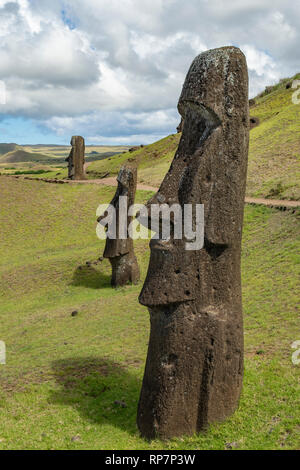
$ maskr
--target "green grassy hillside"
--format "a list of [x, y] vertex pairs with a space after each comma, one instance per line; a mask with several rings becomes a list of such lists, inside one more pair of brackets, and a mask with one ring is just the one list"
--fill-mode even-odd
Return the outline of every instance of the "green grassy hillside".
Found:
[[[175, 439], [165, 443], [156, 440], [150, 443], [139, 437], [135, 422], [137, 404], [144, 368], [149, 330], [149, 314], [137, 301], [147, 267], [149, 255], [148, 240], [137, 241], [135, 245], [142, 276], [141, 284], [115, 290], [110, 288], [110, 266], [108, 260], [97, 261], [103, 250], [104, 242], [97, 239], [95, 232], [96, 209], [98, 204], [111, 201], [115, 188], [92, 185], [58, 185], [0, 177], [1, 208], [0, 217], [0, 272], [1, 276], [0, 339], [7, 343], [7, 365], [0, 365], [0, 449], [223, 449], [227, 448], [252, 449], [296, 449], [299, 445], [300, 432], [299, 413], [299, 366], [293, 365], [291, 343], [300, 338], [297, 307], [299, 296], [297, 257], [299, 252], [299, 225], [295, 214], [261, 207], [246, 206], [243, 244], [242, 269], [245, 329], [245, 380], [239, 410], [225, 423], [211, 426], [207, 433], [188, 438]], [[149, 199], [150, 193], [137, 191], [137, 203]], [[127, 404], [123, 409], [117, 402], [121, 400]]]
[[116, 155], [105, 160], [94, 162], [90, 165], [87, 171], [87, 175], [92, 179], [102, 177], [108, 173], [111, 175], [117, 175], [120, 168], [127, 160], [137, 162], [138, 166], [138, 181], [141, 183], [146, 183], [153, 186], [159, 186], [159, 185], [168, 169], [172, 160], [182, 134], [175, 134], [164, 138], [152, 144], [143, 147], [133, 152], [128, 152]]
[[[250, 144], [247, 193], [252, 196], [261, 196], [285, 199], [300, 200], [300, 188], [299, 184], [300, 176], [300, 106], [292, 103], [292, 94], [296, 91], [292, 88], [286, 89], [286, 83], [294, 80], [290, 79], [282, 82], [273, 88], [270, 94], [264, 94], [256, 99], [256, 105], [250, 108], [250, 115], [259, 118], [260, 124], [250, 131]], [[300, 79], [300, 73], [293, 78]]]
[[[291, 79], [284, 81], [270, 89], [268, 93], [256, 98], [256, 104], [250, 110], [250, 116], [259, 117], [260, 124], [250, 131], [250, 143], [247, 190], [247, 196], [300, 200], [299, 180], [300, 140], [300, 105], [292, 104], [292, 94], [296, 91], [291, 88], [286, 89], [286, 83], [300, 77], [300, 73]], [[172, 135], [132, 153], [128, 153], [115, 156], [108, 160], [93, 163], [88, 170], [91, 177], [102, 176], [108, 172], [112, 175], [116, 175], [121, 165], [129, 158], [137, 161], [139, 165], [138, 180], [154, 186], [159, 186], [173, 158], [181, 134]]]
[[147, 183], [153, 186], [159, 185], [163, 177], [167, 171], [172, 160], [180, 139], [181, 134], [175, 134], [149, 145], [143, 147], [133, 152], [128, 152], [116, 155], [112, 157], [102, 161], [93, 162], [88, 168], [87, 173], [90, 178], [103, 177], [108, 171], [110, 175], [117, 175], [121, 165], [127, 161], [137, 161], [139, 170], [138, 175], [138, 181], [142, 183]]

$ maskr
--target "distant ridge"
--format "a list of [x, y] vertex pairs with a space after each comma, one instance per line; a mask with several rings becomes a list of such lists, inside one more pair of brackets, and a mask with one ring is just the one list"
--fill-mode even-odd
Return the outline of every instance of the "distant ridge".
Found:
[[[44, 161], [48, 161], [49, 157], [43, 154], [37, 153], [32, 154], [34, 153], [27, 152], [21, 148], [16, 146], [17, 148], [14, 150], [1, 155], [0, 153], [0, 163], [16, 163], [25, 162]], [[0, 144], [1, 145], [6, 145], [4, 144]]]
[[11, 152], [15, 150], [20, 147], [17, 144], [13, 143], [0, 143], [0, 155], [3, 155], [9, 152]]

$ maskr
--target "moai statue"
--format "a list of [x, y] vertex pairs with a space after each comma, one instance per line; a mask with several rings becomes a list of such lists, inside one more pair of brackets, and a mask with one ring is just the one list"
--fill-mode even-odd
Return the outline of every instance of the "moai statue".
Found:
[[84, 162], [85, 164], [85, 147], [84, 138], [80, 136], [73, 136], [69, 145], [73, 145], [69, 155], [66, 159], [68, 163], [68, 178], [74, 180], [80, 180], [85, 179]]
[[171, 236], [169, 240], [150, 240], [151, 253], [147, 276], [139, 298], [140, 303], [149, 308], [151, 328], [146, 365], [138, 409], [137, 423], [141, 434], [147, 438], [169, 438], [182, 435], [189, 435], [206, 428], [209, 423], [223, 420], [231, 415], [237, 408], [242, 387], [243, 367], [243, 330], [240, 265], [242, 228], [249, 138], [248, 77], [245, 57], [239, 49], [234, 47], [224, 47], [205, 52], [196, 57], [188, 72], [178, 104], [178, 109], [184, 121], [182, 136], [172, 164], [157, 193], [148, 203], [149, 211], [152, 204], [180, 204], [184, 215], [185, 204], [204, 204], [204, 244], [201, 250], [186, 250], [186, 238], [178, 240]]
[[[115, 213], [116, 219], [116, 239], [107, 238], [103, 258], [109, 258], [112, 268], [112, 276], [111, 283], [113, 287], [122, 286], [128, 283], [132, 283], [136, 284], [139, 280], [139, 268], [135, 254], [134, 255], [133, 240], [128, 235], [128, 228], [133, 218], [127, 214], [122, 214], [125, 219], [125, 237], [121, 239], [119, 230], [120, 224], [120, 212], [125, 210], [120, 207], [120, 196], [127, 197], [127, 206], [128, 208], [134, 204], [135, 195], [137, 183], [137, 168], [125, 164], [120, 170], [117, 178], [118, 184], [117, 190], [113, 199], [110, 204], [116, 209]], [[98, 218], [98, 222], [103, 224], [104, 218], [108, 217], [106, 212]]]

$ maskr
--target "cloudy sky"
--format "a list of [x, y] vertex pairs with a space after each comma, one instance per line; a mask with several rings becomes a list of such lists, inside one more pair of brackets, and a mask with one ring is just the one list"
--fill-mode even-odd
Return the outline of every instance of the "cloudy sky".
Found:
[[[204, 50], [227, 45], [239, 46], [247, 57], [250, 81], [250, 96], [254, 96], [266, 86], [300, 71], [300, 0], [226, 0], [0, 0], [0, 104], [0, 142], [32, 143], [54, 143], [69, 144], [71, 135], [84, 135], [88, 144], [132, 144], [149, 143], [175, 131], [179, 121], [177, 102], [186, 73], [193, 58]], [[6, 91], [6, 104], [2, 98], [4, 82]]]

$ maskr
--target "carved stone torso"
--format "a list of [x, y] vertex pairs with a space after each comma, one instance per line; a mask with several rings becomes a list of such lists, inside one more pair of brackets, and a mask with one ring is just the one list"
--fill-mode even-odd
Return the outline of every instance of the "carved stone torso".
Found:
[[152, 205], [162, 201], [166, 204], [180, 203], [184, 215], [185, 204], [204, 204], [204, 247], [197, 251], [185, 251], [185, 239], [176, 240], [171, 237], [169, 241], [152, 240], [150, 244], [151, 254], [147, 276], [139, 300], [150, 309], [151, 329], [147, 361], [138, 412], [138, 426], [143, 436], [150, 437], [171, 437], [196, 432], [211, 422], [224, 419], [236, 409], [242, 385], [243, 365], [243, 344], [240, 257], [249, 136], [248, 77], [245, 57], [238, 48], [225, 47], [200, 54], [193, 62], [187, 75], [179, 101], [178, 108], [184, 122], [180, 143], [170, 168], [157, 193], [148, 203], [149, 211]]

